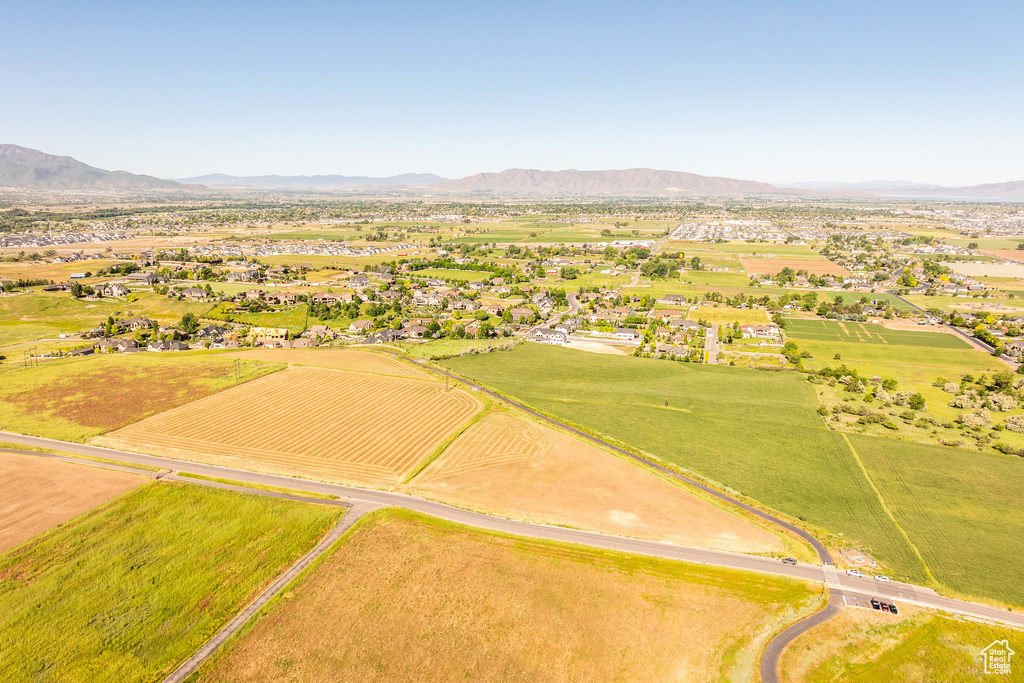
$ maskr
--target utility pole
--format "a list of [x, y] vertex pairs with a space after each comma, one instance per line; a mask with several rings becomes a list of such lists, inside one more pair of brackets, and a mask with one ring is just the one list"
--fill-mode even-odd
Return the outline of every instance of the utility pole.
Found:
[[664, 407], [668, 409], [668, 390], [666, 386], [664, 396]]

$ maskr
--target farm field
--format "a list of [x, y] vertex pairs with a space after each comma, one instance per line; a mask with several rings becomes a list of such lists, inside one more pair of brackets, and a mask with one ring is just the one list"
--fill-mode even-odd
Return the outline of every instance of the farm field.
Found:
[[917, 390], [926, 399], [928, 412], [952, 420], [959, 412], [948, 406], [951, 396], [935, 385], [936, 378], [943, 377], [955, 382], [966, 373], [987, 373], [1005, 371], [1007, 366], [990, 355], [973, 349], [928, 348], [859, 343], [812, 341], [793, 339], [800, 351], [806, 351], [813, 356], [803, 361], [804, 367], [811, 371], [843, 365], [855, 370], [863, 377], [879, 376], [898, 380], [898, 390]]
[[390, 508], [365, 518], [289, 591], [289, 598], [272, 602], [252, 628], [230, 644], [223, 656], [199, 671], [199, 682], [343, 680], [663, 680], [683, 678], [689, 681], [748, 680], [755, 678], [759, 652], [781, 618], [788, 620], [818, 605], [820, 590], [807, 584], [771, 577], [481, 532]]
[[516, 341], [507, 339], [440, 339], [422, 343], [398, 342], [394, 345], [405, 351], [412, 358], [433, 359], [473, 352], [475, 350], [481, 352], [497, 348], [510, 348], [515, 345]]
[[351, 349], [316, 348], [304, 349], [270, 349], [262, 348], [225, 354], [225, 358], [234, 358], [271, 363], [282, 363], [320, 367], [349, 371], [418, 379], [429, 379], [428, 375], [411, 364], [381, 353]]
[[819, 256], [802, 258], [760, 258], [751, 256], [740, 258], [743, 270], [751, 274], [777, 274], [784, 268], [790, 268], [794, 271], [805, 270], [810, 274], [819, 275], [826, 274], [840, 276], [846, 276], [850, 274], [847, 269], [834, 263], [827, 259]]
[[209, 395], [220, 390], [280, 369], [281, 365], [253, 361], [241, 363], [237, 379], [233, 361], [215, 353], [203, 351], [189, 351], [172, 355], [152, 353], [126, 354], [97, 354], [76, 358], [56, 359], [28, 368], [12, 363], [0, 365], [0, 423], [6, 429], [27, 434], [73, 441], [80, 441], [127, 425], [152, 415]]
[[197, 648], [285, 568], [313, 546], [339, 516], [338, 509], [246, 495], [188, 485], [152, 483], [0, 557], [0, 681], [40, 680], [43, 671], [47, 680], [87, 681], [119, 683], [160, 680]]
[[1014, 676], [985, 675], [981, 650], [993, 641], [1008, 638], [1013, 649], [1020, 653], [1019, 644], [1024, 643], [1024, 634], [999, 626], [952, 619], [910, 606], [902, 606], [898, 617], [860, 609], [845, 609], [837, 616], [803, 634], [785, 650], [779, 662], [780, 680], [786, 683], [877, 683], [893, 681], [940, 681], [964, 683], [989, 680], [1021, 680], [1016, 658], [1012, 660]]
[[459, 389], [446, 390], [443, 384], [433, 381], [312, 367], [295, 367], [157, 415], [104, 437], [103, 444], [273, 473], [326, 477], [340, 481], [385, 482], [400, 481], [482, 407], [478, 399]]
[[983, 249], [983, 253], [999, 258], [1017, 262], [1024, 262], [1024, 250], [1020, 250], [1015, 247], [1011, 249]]
[[1018, 263], [989, 262], [983, 263], [950, 262], [949, 267], [955, 272], [964, 275], [975, 277], [992, 277], [1024, 279], [1024, 264]]
[[472, 426], [410, 483], [410, 493], [513, 518], [688, 545], [752, 553], [787, 552], [787, 545], [779, 536], [618, 457], [568, 435], [514, 414], [496, 411]]
[[210, 309], [204, 317], [214, 320], [221, 320], [265, 327], [285, 328], [294, 333], [298, 333], [302, 331], [310, 320], [307, 314], [307, 304], [301, 304], [282, 310], [269, 310], [257, 313], [252, 313], [235, 311], [233, 304], [221, 304]]
[[[855, 544], [868, 551], [902, 577], [916, 581], [925, 579], [919, 564], [882, 509], [841, 435], [828, 431], [816, 411], [817, 401], [813, 387], [798, 374], [755, 372], [736, 368], [588, 354], [532, 343], [510, 351], [453, 358], [442, 362], [457, 372], [555, 416], [692, 472], [833, 535], [824, 539], [835, 544]], [[667, 388], [669, 407], [663, 405]]]
[[1020, 502], [1024, 497], [1024, 470], [1019, 458], [997, 454], [898, 441], [871, 436], [851, 434], [849, 439], [894, 516], [918, 549], [938, 581], [958, 593], [1024, 606], [1024, 585], [1021, 581], [1020, 558], [1024, 552], [1024, 521], [1020, 514]]
[[487, 271], [453, 269], [439, 268], [427, 268], [411, 272], [409, 275], [422, 278], [437, 278], [447, 280], [457, 280], [471, 282], [487, 278], [489, 279], [492, 274]]
[[817, 252], [809, 246], [786, 244], [764, 243], [728, 242], [713, 244], [700, 243], [700, 248], [730, 254], [755, 256], [764, 254], [783, 255], [794, 257], [804, 256], [820, 258]]
[[704, 320], [713, 324], [731, 324], [738, 321], [741, 325], [748, 324], [752, 325], [767, 324], [769, 320], [767, 312], [762, 309], [740, 309], [728, 307], [721, 307], [700, 305], [694, 310], [688, 310], [686, 318], [690, 320]]
[[69, 463], [42, 457], [0, 452], [0, 554], [28, 540], [148, 481], [147, 477], [129, 473]]
[[786, 322], [785, 335], [794, 339], [892, 345], [950, 349], [972, 349], [967, 342], [953, 334], [890, 329], [876, 324], [790, 318]]

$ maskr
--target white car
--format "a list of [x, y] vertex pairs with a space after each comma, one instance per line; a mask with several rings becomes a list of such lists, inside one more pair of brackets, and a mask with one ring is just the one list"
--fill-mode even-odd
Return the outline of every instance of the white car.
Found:
[[891, 582], [891, 581], [890, 577], [883, 575], [878, 575], [873, 578], [877, 581], [886, 582]]
[[863, 577], [865, 576], [860, 570], [856, 569], [850, 569], [846, 571], [847, 576], [848, 575], [858, 577]]

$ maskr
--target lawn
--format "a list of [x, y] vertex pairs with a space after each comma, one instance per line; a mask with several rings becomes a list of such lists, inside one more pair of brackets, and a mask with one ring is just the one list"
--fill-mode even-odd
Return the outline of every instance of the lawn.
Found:
[[1009, 638], [1010, 648], [1020, 653], [1024, 644], [1024, 634], [999, 626], [949, 618], [904, 606], [898, 618], [867, 610], [847, 609], [832, 619], [813, 628], [795, 640], [783, 654], [779, 665], [782, 680], [792, 683], [876, 683], [882, 681], [936, 681], [965, 683], [971, 681], [1002, 680], [1021, 680], [1019, 660], [1011, 659], [1014, 676], [985, 675], [981, 650], [994, 641]]
[[851, 434], [850, 440], [891, 511], [917, 548], [939, 582], [960, 594], [1008, 602], [1017, 606], [1024, 606], [1024, 584], [1021, 580], [1020, 558], [1024, 553], [1024, 518], [1020, 513], [1024, 492], [1024, 461], [1015, 457]]
[[491, 278], [492, 274], [487, 271], [464, 270], [458, 269], [428, 268], [407, 273], [410, 277], [429, 278], [437, 278], [447, 280], [460, 280], [469, 282]]
[[781, 625], [820, 603], [820, 590], [805, 583], [769, 576], [532, 540], [472, 529], [402, 510], [387, 509], [364, 519], [316, 565], [259, 615], [259, 620], [199, 672], [198, 681], [223, 682], [281, 680], [326, 681], [369, 680], [491, 681], [754, 680], [761, 647]]
[[[308, 324], [317, 324], [316, 319], [308, 319], [307, 314], [307, 304], [300, 304], [288, 308], [276, 310], [268, 310], [256, 313], [241, 312], [242, 308], [234, 312], [232, 304], [222, 304], [210, 310], [206, 317], [213, 319], [235, 322], [264, 327], [285, 328], [294, 333], [298, 333], [305, 329]], [[341, 328], [340, 321], [332, 321], [340, 324], [331, 326]], [[345, 327], [351, 321], [345, 321]]]
[[187, 485], [161, 483], [147, 485], [0, 557], [0, 680], [31, 680], [117, 682], [160, 680], [218, 630], [288, 565], [309, 550], [339, 516], [338, 509], [259, 497]]
[[966, 341], [952, 334], [888, 329], [879, 324], [802, 319], [788, 319], [786, 323], [785, 330], [786, 336], [798, 340], [806, 340], [844, 342], [950, 349], [972, 349]]
[[63, 440], [78, 441], [118, 428], [152, 415], [284, 367], [280, 364], [239, 360], [239, 374], [236, 380], [234, 360], [214, 352], [190, 351], [170, 354], [145, 353], [127, 354], [97, 354], [76, 358], [54, 359], [29, 368], [10, 362], [0, 366], [0, 426], [11, 431]]
[[[879, 504], [841, 435], [828, 431], [816, 412], [817, 400], [812, 386], [796, 373], [757, 372], [734, 368], [590, 354], [532, 343], [507, 352], [463, 356], [443, 362], [453, 370], [555, 416], [700, 475], [831, 534], [833, 543], [858, 543], [903, 577], [919, 581], [924, 578], [921, 568]], [[666, 389], [669, 407], [664, 406]]]

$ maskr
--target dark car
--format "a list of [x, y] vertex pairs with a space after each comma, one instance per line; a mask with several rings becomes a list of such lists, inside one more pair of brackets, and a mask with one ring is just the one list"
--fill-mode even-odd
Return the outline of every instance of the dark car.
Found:
[[876, 599], [872, 598], [871, 601], [871, 605], [874, 610], [879, 610], [881, 609], [879, 601]]
[[888, 603], [881, 602], [881, 610], [885, 612], [890, 612], [890, 607]]
[[786, 558], [781, 561], [785, 564], [794, 565], [795, 565], [799, 562], [794, 558], [789, 557], [791, 558]]
[[890, 612], [893, 614], [898, 614], [898, 610], [895, 604], [891, 604], [890, 607]]

